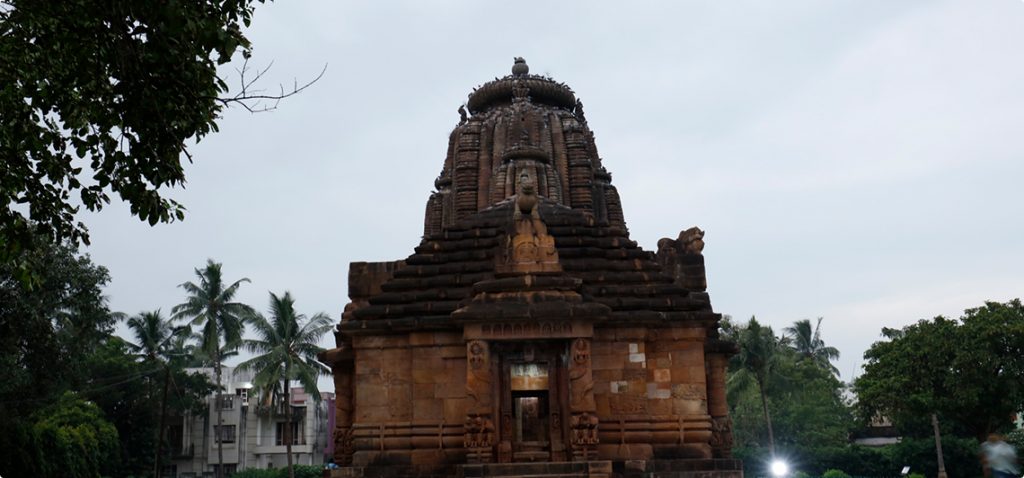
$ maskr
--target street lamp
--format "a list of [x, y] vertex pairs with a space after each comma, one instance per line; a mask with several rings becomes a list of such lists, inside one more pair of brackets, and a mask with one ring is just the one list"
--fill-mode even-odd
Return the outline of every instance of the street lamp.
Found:
[[789, 467], [787, 463], [781, 460], [777, 459], [770, 464], [770, 468], [771, 474], [775, 477], [783, 477], [787, 475], [789, 471]]

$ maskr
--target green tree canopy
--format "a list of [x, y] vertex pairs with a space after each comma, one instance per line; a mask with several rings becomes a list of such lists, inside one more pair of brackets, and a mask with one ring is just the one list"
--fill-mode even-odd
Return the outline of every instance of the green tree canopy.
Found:
[[867, 361], [863, 373], [855, 382], [859, 410], [864, 421], [878, 415], [889, 417], [904, 433], [916, 436], [928, 436], [930, 414], [937, 414], [944, 427], [956, 434], [981, 439], [991, 432], [1005, 429], [1011, 422], [1012, 414], [1024, 406], [1024, 309], [1018, 299], [1004, 304], [988, 302], [982, 307], [967, 310], [959, 321], [938, 317], [898, 329], [882, 329], [885, 340], [874, 343], [864, 356]]
[[[254, 385], [265, 393], [278, 397], [285, 406], [286, 420], [291, 424], [291, 409], [289, 398], [289, 383], [296, 379], [317, 402], [321, 399], [317, 386], [317, 375], [329, 373], [329, 369], [316, 360], [316, 355], [324, 350], [317, 345], [321, 338], [333, 328], [333, 323], [327, 314], [319, 313], [309, 318], [296, 312], [293, 298], [288, 291], [281, 296], [270, 293], [269, 320], [260, 314], [253, 316], [252, 324], [258, 338], [245, 341], [246, 349], [258, 355], [238, 365], [238, 369], [255, 371]], [[287, 426], [285, 437], [289, 478], [293, 478], [291, 426]]]
[[[735, 445], [742, 457], [756, 455], [766, 458], [763, 452], [769, 436], [766, 410], [771, 418], [773, 444], [780, 455], [792, 458], [800, 457], [809, 458], [826, 449], [841, 449], [847, 446], [849, 433], [853, 426], [852, 414], [844, 398], [844, 385], [829, 370], [806, 358], [780, 337], [775, 336], [770, 329], [753, 320], [746, 324], [727, 323], [729, 335], [740, 340], [740, 352], [730, 365], [732, 371], [727, 390], [734, 430]], [[762, 371], [763, 388], [757, 384], [755, 373], [744, 366], [744, 359], [748, 365]], [[765, 359], [750, 360], [750, 357], [769, 357]]]
[[172, 378], [174, 355], [179, 353], [184, 340], [193, 335], [189, 326], [174, 328], [169, 320], [165, 319], [159, 310], [141, 313], [127, 320], [127, 325], [135, 336], [137, 344], [129, 344], [133, 352], [139, 354], [146, 363], [159, 365], [163, 370], [163, 381], [160, 402], [160, 413], [159, 424], [156, 431], [157, 443], [154, 453], [153, 476], [160, 476], [168, 399], [168, 394]]
[[752, 316], [748, 323], [742, 326], [730, 324], [732, 338], [736, 340], [739, 346], [739, 353], [732, 358], [733, 372], [729, 379], [728, 387], [732, 390], [747, 387], [751, 382], [756, 385], [760, 399], [767, 438], [767, 445], [771, 456], [775, 457], [775, 448], [774, 433], [768, 401], [769, 385], [780, 359], [781, 341], [775, 335], [770, 326], [763, 326]]
[[[169, 411], [197, 410], [214, 387], [204, 375], [185, 373], [189, 338], [160, 324], [158, 314], [143, 314], [129, 321], [140, 335], [137, 346], [111, 334], [118, 315], [111, 312], [101, 291], [109, 280], [108, 272], [70, 245], [46, 245], [26, 255], [40, 273], [38, 287], [26, 288], [20, 284], [14, 263], [0, 263], [0, 362], [5, 380], [0, 380], [0, 446], [0, 476], [32, 476], [69, 478], [105, 476], [143, 476], [153, 472], [158, 424], [158, 404], [162, 403], [163, 383], [171, 384], [166, 403]], [[51, 417], [91, 417], [81, 423], [51, 421]], [[68, 453], [64, 446], [80, 448], [78, 456], [50, 456], [49, 453]], [[110, 425], [114, 430], [112, 452], [106, 444]], [[177, 336], [168, 341], [167, 333]]]
[[[234, 301], [234, 297], [242, 283], [250, 281], [246, 277], [227, 285], [223, 282], [222, 265], [210, 259], [204, 269], [194, 269], [200, 283], [186, 282], [179, 286], [187, 292], [186, 301], [173, 308], [174, 318], [190, 320], [192, 324], [200, 327], [199, 340], [202, 351], [213, 358], [216, 388], [219, 394], [223, 392], [222, 377], [224, 345], [233, 346], [241, 343], [246, 321], [255, 315], [255, 311], [247, 305]], [[223, 442], [217, 439], [218, 463], [223, 463]], [[222, 409], [218, 406], [216, 410], [216, 423], [222, 423]], [[217, 467], [218, 478], [222, 478], [222, 467]]]
[[35, 396], [56, 400], [67, 388], [79, 385], [83, 382], [85, 358], [100, 346], [113, 329], [114, 318], [101, 291], [111, 278], [104, 267], [93, 264], [87, 255], [78, 255], [74, 247], [63, 245], [48, 245], [30, 253], [27, 258], [40, 273], [40, 286], [29, 290], [23, 287], [17, 277], [17, 266], [9, 263], [0, 263], [0, 367], [4, 372], [4, 380], [0, 380], [0, 424], [8, 417], [29, 415], [39, 404], [26, 400], [24, 390], [32, 390]]
[[305, 86], [280, 95], [252, 95], [248, 89], [254, 79], [241, 78], [241, 90], [230, 96], [227, 82], [218, 73], [218, 66], [227, 62], [240, 50], [249, 59], [251, 44], [241, 30], [250, 24], [255, 4], [265, 0], [205, 0], [189, 2], [170, 2], [147, 0], [67, 0], [56, 2], [0, 0], [0, 137], [0, 262], [18, 261], [21, 275], [31, 270], [21, 254], [45, 241], [90, 242], [86, 226], [78, 220], [81, 206], [93, 212], [108, 204], [113, 193], [129, 204], [132, 215], [152, 224], [184, 218], [184, 207], [167, 196], [167, 190], [186, 182], [182, 158], [191, 159], [186, 146], [217, 130], [220, 113], [225, 106], [238, 103], [252, 112], [261, 99], [276, 100], [301, 91]]
[[57, 478], [66, 476], [77, 477], [88, 477], [111, 476], [115, 470], [119, 456], [119, 435], [114, 426], [103, 418], [103, 414], [97, 406], [67, 392], [56, 403], [37, 412], [32, 430], [33, 443], [35, 450], [36, 476]]
[[806, 319], [798, 320], [791, 326], [784, 329], [786, 336], [786, 344], [796, 352], [799, 360], [805, 360], [829, 371], [838, 377], [840, 372], [831, 362], [838, 359], [840, 355], [839, 351], [835, 347], [827, 346], [821, 338], [821, 323], [824, 318], [818, 317], [816, 325], [812, 326], [810, 320]]

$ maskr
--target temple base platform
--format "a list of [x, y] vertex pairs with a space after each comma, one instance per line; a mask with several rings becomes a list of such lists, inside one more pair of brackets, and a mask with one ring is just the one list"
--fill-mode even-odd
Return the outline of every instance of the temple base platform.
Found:
[[742, 463], [738, 460], [726, 459], [683, 460], [654, 459], [649, 460], [557, 462], [498, 463], [488, 464], [468, 464], [441, 466], [419, 465], [403, 465], [348, 467], [331, 470], [330, 478], [389, 478], [394, 477], [417, 478], [483, 478], [487, 477], [504, 478], [706, 478], [743, 478]]

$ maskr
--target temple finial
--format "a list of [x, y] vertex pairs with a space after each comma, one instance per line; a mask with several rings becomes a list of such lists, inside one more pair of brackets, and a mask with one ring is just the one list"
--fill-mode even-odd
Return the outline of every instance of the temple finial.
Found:
[[525, 61], [522, 57], [514, 57], [514, 64], [512, 68], [512, 74], [516, 76], [521, 76], [529, 74], [529, 68]]

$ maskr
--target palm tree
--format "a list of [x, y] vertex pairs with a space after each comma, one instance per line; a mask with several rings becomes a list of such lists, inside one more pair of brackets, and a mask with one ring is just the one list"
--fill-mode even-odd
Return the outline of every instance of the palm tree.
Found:
[[797, 320], [792, 326], [784, 328], [784, 332], [791, 335], [788, 339], [789, 345], [798, 355], [801, 360], [808, 360], [820, 367], [829, 371], [838, 378], [840, 372], [830, 361], [839, 359], [840, 353], [835, 347], [826, 346], [821, 338], [821, 323], [823, 319], [819, 317], [816, 324], [813, 328], [809, 319]]
[[768, 445], [771, 456], [775, 457], [774, 437], [770, 414], [768, 409], [766, 388], [778, 360], [777, 352], [780, 346], [780, 340], [774, 334], [770, 326], [762, 326], [753, 316], [746, 326], [736, 327], [734, 333], [740, 349], [736, 359], [740, 367], [739, 372], [730, 377], [731, 386], [738, 386], [742, 383], [752, 381], [757, 385], [761, 400], [768, 436]]
[[201, 350], [213, 359], [218, 398], [215, 402], [218, 458], [216, 473], [217, 478], [223, 478], [223, 446], [221, 434], [222, 413], [219, 396], [222, 392], [222, 382], [223, 350], [220, 339], [227, 345], [240, 343], [247, 318], [254, 314], [253, 309], [247, 305], [233, 301], [241, 283], [250, 281], [245, 277], [225, 287], [221, 272], [222, 265], [209, 259], [204, 269], [194, 269], [199, 281], [198, 285], [192, 282], [186, 282], [180, 285], [187, 293], [186, 301], [172, 308], [174, 319], [188, 319], [192, 324], [201, 327], [199, 343]]
[[259, 314], [254, 315], [252, 322], [258, 339], [245, 341], [245, 348], [256, 356], [238, 365], [238, 370], [255, 370], [254, 386], [263, 391], [264, 395], [271, 398], [279, 393], [285, 409], [286, 421], [284, 429], [289, 478], [294, 478], [292, 459], [292, 409], [289, 396], [289, 383], [296, 379], [311, 396], [319, 403], [320, 397], [317, 386], [317, 375], [329, 373], [329, 368], [315, 360], [316, 355], [323, 350], [318, 344], [322, 336], [334, 327], [329, 315], [318, 313], [308, 319], [294, 310], [294, 298], [286, 291], [282, 297], [270, 292], [270, 320]]
[[157, 445], [154, 460], [154, 478], [159, 478], [160, 474], [166, 416], [167, 397], [171, 374], [171, 362], [175, 354], [174, 350], [181, 347], [184, 340], [191, 336], [191, 329], [187, 326], [175, 328], [163, 317], [159, 309], [151, 312], [143, 312], [127, 320], [127, 325], [135, 336], [137, 343], [129, 343], [130, 349], [145, 360], [161, 364], [164, 369], [164, 379], [160, 410]]

